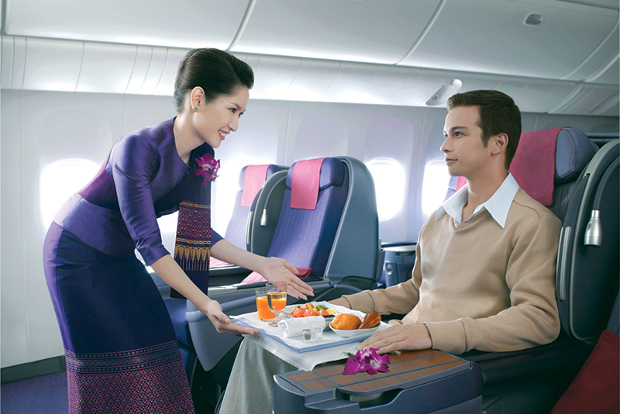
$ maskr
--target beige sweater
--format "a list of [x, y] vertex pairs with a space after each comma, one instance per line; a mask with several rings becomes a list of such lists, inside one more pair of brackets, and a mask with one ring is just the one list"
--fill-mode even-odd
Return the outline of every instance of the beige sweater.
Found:
[[366, 312], [375, 311], [381, 314], [407, 314], [404, 318], [396, 323], [426, 325], [430, 332], [433, 348], [457, 354], [474, 349], [493, 352], [518, 350], [551, 342], [559, 335], [560, 325], [555, 295], [555, 264], [561, 222], [546, 208], [519, 189], [511, 205], [505, 227], [501, 227], [486, 210], [465, 222], [456, 224], [448, 214], [443, 214], [438, 221], [433, 213], [421, 229], [412, 279], [393, 287], [344, 296], [353, 308]]

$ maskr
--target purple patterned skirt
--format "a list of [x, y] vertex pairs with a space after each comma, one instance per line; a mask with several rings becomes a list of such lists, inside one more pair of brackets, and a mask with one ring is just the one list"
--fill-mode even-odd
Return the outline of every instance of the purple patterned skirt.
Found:
[[47, 235], [44, 246], [44, 268], [48, 286], [60, 328], [66, 355], [70, 413], [194, 413], [190, 392], [173, 328], [166, 308], [157, 289], [143, 265], [133, 254], [120, 258], [107, 255], [83, 243], [72, 234], [53, 223]]

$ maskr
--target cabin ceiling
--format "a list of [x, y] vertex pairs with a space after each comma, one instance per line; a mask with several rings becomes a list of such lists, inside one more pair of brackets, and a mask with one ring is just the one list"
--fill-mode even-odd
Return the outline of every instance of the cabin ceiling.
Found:
[[4, 0], [2, 14], [2, 89], [46, 90], [171, 95], [177, 64], [189, 48], [212, 47], [228, 50], [249, 63], [256, 71], [256, 85], [252, 93], [253, 98], [423, 106], [441, 106], [453, 92], [492, 87], [510, 93], [524, 111], [588, 115], [618, 115], [619, 53], [619, 16], [617, 0], [305, 0], [155, 0], [143, 1], [109, 0], [98, 2], [87, 0]]

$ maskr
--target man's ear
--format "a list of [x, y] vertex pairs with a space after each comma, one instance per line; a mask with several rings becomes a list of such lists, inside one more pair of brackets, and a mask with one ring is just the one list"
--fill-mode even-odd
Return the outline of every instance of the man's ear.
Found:
[[501, 133], [496, 136], [492, 137], [493, 143], [492, 149], [491, 151], [493, 155], [496, 155], [501, 153], [506, 150], [509, 138], [508, 137], [506, 133]]

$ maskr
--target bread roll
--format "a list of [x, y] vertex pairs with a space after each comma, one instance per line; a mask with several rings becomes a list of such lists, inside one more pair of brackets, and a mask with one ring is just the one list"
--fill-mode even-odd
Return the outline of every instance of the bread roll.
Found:
[[376, 326], [381, 322], [381, 318], [379, 314], [375, 312], [371, 312], [367, 314], [366, 315], [359, 329], [367, 329], [372, 328]]
[[331, 324], [334, 329], [343, 330], [351, 330], [358, 329], [361, 324], [360, 318], [355, 315], [342, 313], [342, 314], [337, 315], [335, 319], [333, 320]]

